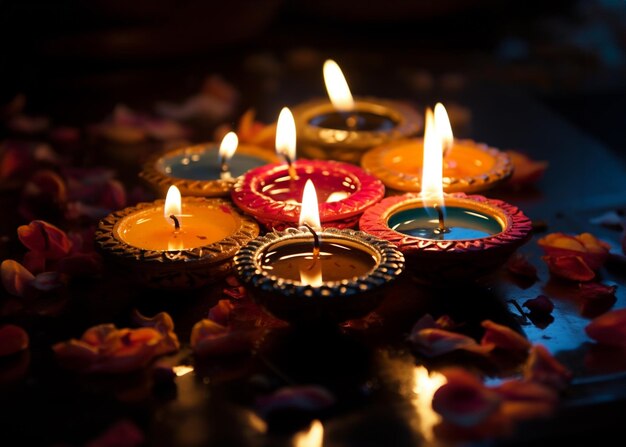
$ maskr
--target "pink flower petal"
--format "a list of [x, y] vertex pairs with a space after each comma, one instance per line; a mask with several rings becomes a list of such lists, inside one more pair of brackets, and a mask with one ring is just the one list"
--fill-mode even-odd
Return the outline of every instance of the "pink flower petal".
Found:
[[433, 410], [440, 414], [445, 421], [461, 427], [471, 427], [480, 424], [497, 411], [502, 401], [501, 397], [495, 392], [484, 386], [479, 379], [464, 369], [458, 368], [451, 368], [440, 372], [446, 376], [447, 382], [434, 392], [432, 403]]
[[34, 275], [19, 263], [13, 260], [7, 259], [0, 264], [0, 274], [3, 286], [8, 293], [12, 295], [21, 297], [24, 296], [34, 279]]
[[586, 334], [600, 344], [622, 347], [626, 347], [626, 309], [617, 309], [605, 313], [593, 319], [585, 328]]
[[477, 344], [473, 338], [460, 334], [442, 329], [434, 328], [424, 328], [411, 333], [408, 338], [409, 341], [417, 352], [427, 357], [434, 357], [449, 353], [458, 350], [464, 350], [476, 353], [483, 354], [487, 353], [490, 348], [486, 348]]
[[564, 390], [572, 378], [572, 374], [567, 368], [557, 361], [543, 345], [536, 344], [531, 347], [528, 359], [523, 369], [524, 379], [530, 381], [539, 383], [550, 387], [556, 390]]
[[323, 410], [328, 408], [335, 404], [336, 400], [333, 394], [325, 388], [313, 385], [302, 385], [296, 386], [284, 387], [269, 395], [261, 397], [257, 400], [256, 405], [259, 413], [265, 417], [274, 412], [282, 410], [293, 411], [303, 411], [314, 412]]
[[69, 253], [71, 248], [71, 242], [66, 233], [55, 226], [41, 220], [34, 220], [29, 224], [18, 227], [17, 231], [19, 240], [30, 250], [41, 252], [47, 259], [56, 260], [60, 259]]

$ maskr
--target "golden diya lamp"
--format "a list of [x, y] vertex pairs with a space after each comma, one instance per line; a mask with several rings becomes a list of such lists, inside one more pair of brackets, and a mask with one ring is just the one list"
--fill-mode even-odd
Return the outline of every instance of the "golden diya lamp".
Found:
[[399, 101], [369, 97], [365, 97], [354, 99], [343, 74], [336, 62], [327, 59], [323, 70], [326, 88], [330, 99], [314, 99], [296, 106], [293, 111], [298, 131], [298, 142], [303, 158], [323, 160], [327, 159], [358, 164], [363, 154], [371, 148], [392, 141], [409, 137], [417, 133], [422, 128], [422, 117], [414, 108], [407, 104]]

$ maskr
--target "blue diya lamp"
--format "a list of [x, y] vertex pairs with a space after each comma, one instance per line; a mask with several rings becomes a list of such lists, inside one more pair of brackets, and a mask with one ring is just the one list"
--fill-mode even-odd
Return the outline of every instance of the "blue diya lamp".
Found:
[[237, 179], [249, 170], [279, 161], [276, 154], [268, 149], [247, 145], [238, 145], [235, 134], [231, 132], [225, 137], [221, 144], [213, 143], [207, 143], [178, 148], [158, 153], [148, 159], [139, 175], [145, 181], [159, 193], [164, 194], [171, 185], [177, 186], [183, 196], [224, 197], [229, 196], [232, 187]]

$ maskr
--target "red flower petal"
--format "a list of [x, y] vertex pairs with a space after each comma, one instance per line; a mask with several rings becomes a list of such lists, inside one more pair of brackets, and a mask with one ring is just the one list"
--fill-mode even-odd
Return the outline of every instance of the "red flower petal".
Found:
[[555, 389], [556, 390], [562, 390], [568, 385], [572, 378], [572, 374], [567, 368], [557, 361], [543, 345], [535, 344], [530, 350], [528, 359], [523, 369], [524, 380], [540, 383]]
[[546, 255], [553, 257], [577, 256], [582, 258], [585, 264], [592, 270], [597, 271], [606, 261], [610, 251], [610, 245], [589, 233], [582, 233], [578, 235], [570, 235], [562, 233], [551, 233], [538, 240], [538, 244], [542, 247]]
[[580, 283], [579, 288], [579, 295], [583, 300], [581, 307], [581, 314], [589, 317], [596, 316], [607, 311], [614, 305], [617, 300], [615, 293], [617, 288], [616, 284], [611, 286], [600, 283], [591, 282], [593, 283]]
[[20, 226], [17, 231], [19, 240], [30, 250], [41, 252], [47, 259], [57, 260], [68, 254], [71, 248], [71, 242], [66, 233], [55, 226], [40, 220], [33, 220], [30, 224]]
[[0, 357], [8, 356], [27, 349], [29, 345], [29, 335], [20, 327], [12, 324], [8, 324], [0, 327]]
[[535, 298], [529, 299], [524, 302], [523, 306], [529, 309], [531, 313], [544, 316], [548, 315], [553, 311], [554, 307], [553, 303], [546, 295], [540, 295]]
[[34, 279], [34, 275], [18, 262], [13, 260], [7, 259], [0, 264], [0, 276], [4, 287], [7, 292], [12, 295], [21, 297], [25, 295], [30, 285]]
[[24, 267], [34, 274], [40, 273], [46, 270], [46, 260], [42, 253], [37, 251], [29, 251], [24, 255], [23, 262]]
[[506, 152], [509, 156], [514, 166], [513, 174], [509, 181], [510, 185], [516, 188], [518, 188], [535, 182], [542, 178], [549, 164], [547, 161], [536, 161], [521, 152], [513, 150], [507, 150]]
[[555, 257], [551, 256], [543, 256], [542, 258], [546, 263], [551, 273], [561, 278], [574, 281], [590, 281], [595, 278], [595, 273], [585, 262], [581, 256], [559, 256]]
[[585, 331], [588, 336], [599, 343], [613, 346], [626, 347], [626, 309], [617, 309], [605, 313], [595, 318], [585, 327]]
[[244, 352], [248, 352], [253, 348], [254, 344], [260, 333], [258, 330], [233, 330], [219, 324], [211, 320], [203, 319], [196, 323], [192, 330], [190, 342], [192, 349], [197, 357], [201, 357], [218, 356], [236, 354]]
[[506, 326], [494, 322], [490, 320], [485, 320], [481, 322], [481, 326], [486, 329], [481, 341], [481, 345], [485, 347], [496, 348], [507, 350], [523, 351], [526, 352], [531, 346], [531, 344], [525, 337]]
[[446, 376], [447, 382], [434, 392], [432, 403], [433, 410], [440, 414], [445, 421], [461, 427], [470, 427], [480, 424], [497, 411], [502, 401], [498, 394], [483, 385], [479, 379], [462, 368], [451, 368], [440, 372]]
[[536, 267], [528, 261], [526, 257], [519, 253], [515, 253], [508, 261], [506, 265], [507, 270], [513, 274], [527, 279], [534, 280], [538, 279], [537, 271]]
[[217, 304], [210, 309], [208, 314], [208, 318], [224, 326], [228, 325], [230, 318], [231, 311], [235, 308], [234, 304], [229, 300], [223, 299], [225, 300], [219, 300]]
[[509, 380], [492, 389], [502, 397], [507, 400], [518, 401], [534, 401], [547, 402], [556, 405], [559, 400], [559, 396], [555, 390], [540, 383], [520, 380]]

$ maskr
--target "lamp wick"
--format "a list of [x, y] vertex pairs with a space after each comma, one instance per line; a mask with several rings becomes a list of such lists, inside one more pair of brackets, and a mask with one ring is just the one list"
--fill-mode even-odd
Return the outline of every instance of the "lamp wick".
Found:
[[441, 234], [449, 232], [449, 229], [445, 227], [445, 219], [443, 211], [439, 205], [434, 203], [433, 207], [437, 213], [438, 217], [438, 228], [434, 231], [438, 234]]
[[225, 156], [221, 156], [219, 161], [220, 163], [220, 173], [221, 171], [220, 177], [223, 179], [227, 179], [231, 178], [230, 170], [229, 166], [228, 161]]
[[288, 166], [288, 170], [290, 177], [292, 180], [296, 180], [298, 178], [295, 169], [295, 167], [291, 158], [286, 154], [284, 154], [284, 157]]
[[314, 239], [313, 254], [313, 259], [316, 260], [319, 258], [320, 252], [320, 240], [319, 236], [315, 230], [308, 224], [303, 222], [303, 226], [307, 228], [312, 234]]
[[175, 229], [175, 231], [179, 231], [180, 229], [180, 223], [177, 217], [173, 214], [172, 214], [168, 217], [173, 220]]

